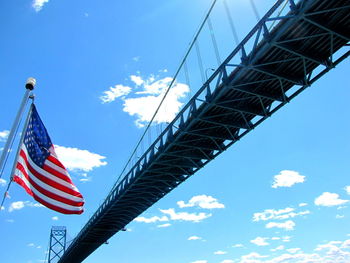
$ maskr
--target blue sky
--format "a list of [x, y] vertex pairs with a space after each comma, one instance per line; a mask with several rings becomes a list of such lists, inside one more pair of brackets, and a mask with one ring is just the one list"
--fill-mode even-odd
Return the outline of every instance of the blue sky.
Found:
[[[174, 73], [211, 1], [207, 0], [88, 1], [40, 0], [0, 1], [0, 58], [1, 95], [0, 144], [2, 148], [24, 92], [24, 82], [30, 75], [37, 79], [35, 102], [59, 155], [86, 201], [84, 214], [77, 216], [65, 216], [40, 206], [17, 185], [13, 184], [0, 216], [2, 262], [13, 263], [44, 262], [52, 224], [67, 226], [70, 240], [74, 237], [103, 200], [116, 180]], [[350, 147], [348, 113], [349, 81], [348, 76], [350, 61], [346, 60], [248, 135], [128, 225], [128, 231], [117, 234], [90, 256], [85, 262], [126, 262], [209, 263], [350, 262], [349, 202], [350, 198]], [[189, 68], [193, 78], [188, 86], [183, 75], [179, 77], [152, 129], [154, 137], [198, 88], [195, 65], [192, 58]], [[248, 0], [227, 0], [241, 40], [256, 21]], [[212, 19], [219, 47], [221, 59], [235, 46], [221, 5], [213, 11]], [[205, 52], [210, 44], [204, 36], [200, 41], [205, 69], [215, 67], [215, 57], [209, 52]], [[11, 155], [0, 185], [0, 195], [4, 193], [14, 155]], [[264, 13], [273, 1], [255, 0], [260, 14]]]

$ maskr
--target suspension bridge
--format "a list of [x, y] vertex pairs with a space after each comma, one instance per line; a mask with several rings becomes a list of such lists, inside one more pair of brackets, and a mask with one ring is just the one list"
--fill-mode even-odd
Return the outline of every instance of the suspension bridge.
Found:
[[[172, 121], [162, 131], [136, 161], [130, 165], [130, 158], [120, 177], [104, 201], [60, 257], [58, 263], [81, 262], [116, 233], [125, 230], [127, 224], [211, 161], [252, 130], [349, 56], [350, 26], [350, 0], [278, 0], [245, 37], [213, 72], [206, 80], [204, 76], [204, 68], [199, 68], [203, 81], [198, 90]], [[187, 57], [192, 48], [199, 53], [197, 39], [202, 27], [207, 23], [212, 33], [210, 13], [216, 1], [215, 0], [174, 77], [176, 79], [180, 70], [186, 68]], [[134, 156], [147, 131], [151, 126], [151, 121], [132, 154]], [[217, 55], [215, 38], [212, 38], [214, 51]]]

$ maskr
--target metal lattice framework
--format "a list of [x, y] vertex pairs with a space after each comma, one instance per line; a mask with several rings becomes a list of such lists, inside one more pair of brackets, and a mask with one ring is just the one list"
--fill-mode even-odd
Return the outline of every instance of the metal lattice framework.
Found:
[[289, 10], [284, 16], [277, 13], [286, 0], [279, 0], [274, 5], [204, 84], [188, 103], [149, 148], [118, 185], [114, 187], [103, 203], [87, 223], [69, 247], [59, 262], [81, 262], [96, 249], [140, 214], [252, 130], [343, 60], [349, 56], [350, 52], [347, 46], [350, 39], [350, 0], [303, 0], [297, 1], [289, 0]]
[[54, 226], [51, 228], [50, 239], [49, 254], [48, 263], [58, 262], [58, 261], [62, 256], [64, 254], [66, 246], [66, 233], [67, 235], [66, 227], [62, 226]]

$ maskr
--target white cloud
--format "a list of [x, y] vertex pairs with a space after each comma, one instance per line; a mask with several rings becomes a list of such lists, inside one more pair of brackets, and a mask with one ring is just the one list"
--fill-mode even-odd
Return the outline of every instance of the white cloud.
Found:
[[[151, 120], [166, 91], [173, 78], [167, 77], [154, 82], [150, 84], [143, 84], [144, 90], [135, 94], [144, 96], [133, 98], [125, 98], [124, 103], [123, 111], [128, 113], [129, 115], [138, 117], [135, 122], [138, 127], [142, 127]], [[158, 112], [154, 119], [154, 123], [158, 123], [171, 122], [179, 111], [183, 104], [180, 99], [184, 98], [189, 91], [189, 87], [185, 84], [179, 83], [174, 83]]]
[[186, 221], [199, 222], [211, 216], [213, 214], [207, 214], [202, 212], [200, 213], [196, 213], [178, 212], [178, 213], [172, 208], [168, 208], [170, 209], [164, 210], [160, 209], [161, 212], [165, 214], [169, 215], [171, 220], [179, 220]]
[[134, 221], [139, 222], [147, 223], [151, 223], [160, 222], [169, 221], [168, 217], [164, 216], [160, 217], [156, 216], [154, 216], [150, 218], [142, 217], [138, 217], [134, 219]]
[[107, 165], [107, 162], [101, 160], [107, 158], [95, 153], [90, 152], [87, 150], [83, 150], [76, 148], [67, 147], [55, 145], [55, 150], [57, 154], [59, 159], [67, 169], [75, 171], [79, 170], [87, 172], [97, 167]]
[[234, 260], [227, 259], [222, 261], [220, 262], [222, 263], [234, 263]]
[[288, 252], [293, 254], [298, 252], [302, 250], [299, 248], [290, 248], [285, 250], [289, 251]]
[[350, 186], [347, 186], [343, 189], [345, 189], [348, 195], [350, 195]]
[[243, 244], [236, 244], [231, 247], [237, 248], [241, 248], [244, 247]]
[[30, 243], [26, 245], [29, 247], [34, 247], [36, 245], [34, 243]]
[[252, 243], [258, 246], [265, 246], [269, 245], [269, 243], [265, 241], [269, 238], [263, 237], [257, 237], [254, 239], [249, 241]]
[[0, 186], [5, 186], [7, 181], [4, 179], [0, 178]]
[[52, 220], [56, 221], [60, 219], [56, 216], [54, 216], [53, 215]]
[[337, 209], [338, 210], [344, 209], [348, 207], [346, 206], [338, 206]]
[[11, 223], [13, 223], [16, 222], [12, 219], [7, 219], [6, 222]]
[[217, 255], [223, 255], [228, 253], [226, 251], [218, 250], [219, 251], [215, 251], [214, 254]]
[[48, 3], [50, 1], [48, 0], [33, 0], [32, 5], [32, 6], [35, 10], [37, 12], [41, 11], [42, 7], [43, 9], [44, 4]]
[[206, 263], [209, 261], [205, 260], [198, 260], [191, 262], [192, 263]]
[[[172, 77], [159, 78], [159, 76], [150, 75], [148, 78], [144, 79], [138, 75], [131, 75], [130, 80], [136, 85], [135, 90], [131, 95], [131, 88], [128, 86], [118, 85], [103, 93], [105, 94], [99, 98], [105, 103], [114, 101], [118, 96], [123, 102], [123, 111], [136, 118], [135, 124], [139, 127], [143, 127], [152, 119], [153, 115], [156, 110], [173, 79]], [[185, 97], [189, 90], [188, 85], [174, 81], [172, 86], [157, 115], [154, 120], [154, 124], [172, 121], [180, 109], [183, 104], [180, 100]]]
[[225, 207], [224, 204], [219, 203], [216, 198], [211, 197], [213, 196], [202, 195], [198, 195], [191, 198], [188, 203], [186, 203], [183, 201], [178, 201], [177, 203], [180, 208], [188, 207], [192, 207], [197, 206], [204, 209], [224, 208]]
[[321, 196], [317, 197], [314, 202], [316, 206], [328, 206], [328, 207], [332, 206], [336, 206], [344, 204], [350, 201], [348, 200], [344, 200], [340, 199], [338, 194], [334, 193], [327, 192], [323, 192]]
[[3, 130], [5, 131], [0, 131], [0, 142], [2, 142], [6, 141], [7, 138], [9, 134], [9, 131], [7, 130]]
[[291, 238], [291, 236], [284, 236], [283, 238], [282, 236], [282, 241], [285, 242], [290, 242]]
[[83, 178], [81, 178], [78, 180], [84, 183], [92, 181], [92, 177], [90, 176], [87, 175], [89, 174], [83, 173], [79, 175]]
[[166, 224], [157, 225], [158, 228], [164, 228], [169, 227], [172, 225], [169, 223], [164, 223]]
[[309, 205], [306, 203], [301, 203], [300, 202], [299, 207], [303, 207]]
[[345, 217], [344, 215], [338, 215], [337, 213], [336, 218], [337, 219], [341, 219]]
[[130, 77], [131, 81], [135, 83], [137, 86], [141, 86], [144, 82], [144, 81], [140, 76], [132, 75]]
[[270, 251], [275, 252], [276, 251], [283, 250], [285, 247], [282, 245], [279, 246], [273, 249], [270, 249]]
[[136, 62], [138, 62], [140, 60], [140, 56], [135, 56], [137, 57], [133, 57], [132, 60]]
[[249, 253], [251, 254], [243, 255], [241, 258], [241, 259], [240, 263], [257, 263], [261, 262], [256, 260], [257, 259], [265, 258], [268, 256], [263, 255], [259, 255], [261, 254], [254, 252]]
[[107, 91], [103, 91], [104, 95], [102, 96], [100, 96], [102, 103], [108, 103], [112, 102], [117, 98], [128, 95], [131, 91], [131, 88], [127, 86], [119, 85], [115, 85], [115, 87], [109, 87], [111, 88]]
[[196, 236], [191, 236], [187, 239], [190, 240], [202, 240], [202, 237]]
[[18, 201], [16, 202], [12, 202], [9, 207], [8, 211], [11, 212], [13, 212], [15, 210], [19, 210], [24, 208], [25, 207], [42, 207], [44, 206], [38, 203], [34, 203], [29, 201]]
[[305, 176], [300, 175], [297, 171], [287, 170], [282, 170], [279, 174], [274, 176], [274, 181], [272, 187], [272, 188], [285, 187], [290, 187], [297, 183], [303, 183], [305, 180]]
[[295, 224], [292, 220], [289, 220], [283, 223], [274, 222], [270, 222], [266, 224], [266, 228], [280, 228], [286, 230], [294, 230]]
[[310, 214], [310, 211], [306, 210], [307, 211], [295, 212], [294, 213], [295, 209], [294, 208], [286, 207], [288, 208], [277, 210], [271, 209], [267, 209], [262, 212], [256, 213], [254, 213], [253, 217], [253, 221], [258, 221], [263, 220], [261, 221], [272, 220], [282, 220], [290, 218], [295, 218], [293, 217], [300, 216]]

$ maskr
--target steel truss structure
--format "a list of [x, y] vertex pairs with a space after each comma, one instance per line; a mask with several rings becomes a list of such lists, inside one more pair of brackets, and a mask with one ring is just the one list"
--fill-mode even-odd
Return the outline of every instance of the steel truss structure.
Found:
[[60, 258], [61, 258], [65, 251], [66, 245], [66, 233], [67, 235], [66, 227], [62, 226], [53, 226], [51, 230], [50, 237], [50, 243], [49, 248], [48, 263], [51, 263], [58, 262]]
[[115, 186], [102, 204], [80, 232], [61, 258], [59, 263], [81, 262], [117, 232], [121, 230], [136, 217], [252, 130], [305, 89], [349, 56], [350, 24], [350, 0], [303, 0], [297, 1], [289, 0], [289, 6], [286, 14], [278, 14], [286, 0], [278, 0], [274, 5], [204, 84], [201, 88], [136, 163], [119, 184]]

